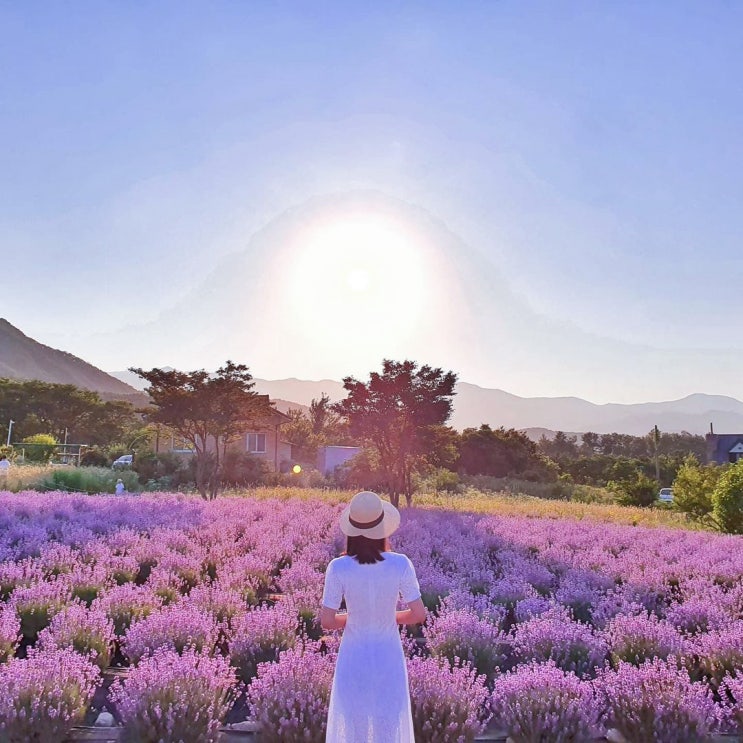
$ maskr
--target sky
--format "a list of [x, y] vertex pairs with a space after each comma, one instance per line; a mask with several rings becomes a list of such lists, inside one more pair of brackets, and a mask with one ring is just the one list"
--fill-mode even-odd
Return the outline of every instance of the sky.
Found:
[[386, 357], [409, 358], [455, 370], [462, 380], [527, 396], [572, 395], [603, 403], [672, 399], [696, 392], [740, 396], [743, 210], [739, 206], [743, 174], [743, 49], [739, 42], [743, 5], [730, 2], [275, 2], [70, 3], [0, 2], [0, 256], [2, 263], [0, 314], [30, 336], [111, 371], [134, 367], [215, 368], [228, 357], [246, 364], [260, 378], [365, 376]]

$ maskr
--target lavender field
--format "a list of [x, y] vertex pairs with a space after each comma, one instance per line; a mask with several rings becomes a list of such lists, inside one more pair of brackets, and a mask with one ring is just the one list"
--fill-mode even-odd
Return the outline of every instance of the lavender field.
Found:
[[[227, 498], [209, 503], [179, 493], [115, 498], [30, 493], [0, 494], [0, 742], [62, 740], [72, 726], [92, 722], [104, 704], [132, 741], [216, 741], [222, 723], [256, 719], [263, 741], [321, 741], [338, 637], [322, 636], [316, 621], [326, 564], [343, 549], [336, 521], [342, 507], [322, 500]], [[392, 547], [412, 557], [430, 617], [418, 636], [405, 637], [417, 741], [472, 741], [488, 724], [508, 732], [515, 743], [590, 741], [612, 730], [631, 743], [708, 740], [713, 733], [743, 734], [743, 538], [688, 531], [628, 526], [594, 521], [472, 514], [434, 509], [408, 509]]]

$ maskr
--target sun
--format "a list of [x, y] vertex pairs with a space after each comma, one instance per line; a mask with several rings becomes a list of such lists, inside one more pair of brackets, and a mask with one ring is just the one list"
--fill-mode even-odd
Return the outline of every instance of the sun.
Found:
[[292, 318], [305, 337], [331, 330], [346, 337], [346, 343], [361, 342], [389, 346], [402, 342], [416, 331], [432, 300], [432, 267], [419, 237], [410, 229], [388, 217], [371, 214], [356, 215], [322, 219], [308, 225], [297, 235], [287, 255], [285, 266], [285, 289]]

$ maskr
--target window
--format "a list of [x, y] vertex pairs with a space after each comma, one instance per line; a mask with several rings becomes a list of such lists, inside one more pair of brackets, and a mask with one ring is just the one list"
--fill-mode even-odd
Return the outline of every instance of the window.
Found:
[[247, 433], [247, 451], [250, 453], [261, 454], [266, 452], [266, 433]]

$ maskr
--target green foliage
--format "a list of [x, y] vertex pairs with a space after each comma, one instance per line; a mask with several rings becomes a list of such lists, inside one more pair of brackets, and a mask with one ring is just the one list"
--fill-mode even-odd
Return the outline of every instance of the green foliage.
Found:
[[704, 466], [700, 465], [696, 458], [690, 454], [684, 461], [678, 471], [673, 484], [673, 508], [700, 520], [705, 518], [711, 514], [713, 509], [712, 495], [718, 480], [723, 470], [718, 466], [713, 464]]
[[109, 457], [100, 447], [91, 447], [82, 453], [80, 464], [84, 466], [93, 467], [105, 467], [111, 462]]
[[195, 485], [204, 499], [215, 498], [220, 488], [225, 457], [229, 444], [235, 441], [251, 426], [270, 417], [272, 409], [268, 398], [253, 391], [254, 383], [247, 366], [228, 361], [213, 374], [200, 370], [185, 372], [155, 368], [149, 371], [136, 368], [129, 369], [150, 384], [147, 390], [155, 406], [148, 416], [152, 422], [166, 426], [190, 444], [194, 451]]
[[48, 463], [52, 458], [55, 452], [58, 442], [54, 436], [47, 434], [34, 434], [23, 439], [22, 444], [28, 445], [20, 447], [24, 450], [24, 459], [30, 462], [41, 463]]
[[658, 487], [657, 482], [643, 473], [635, 473], [634, 477], [627, 479], [608, 482], [608, 488], [615, 493], [617, 502], [621, 505], [631, 506], [646, 507], [652, 506], [656, 502]]
[[260, 458], [245, 452], [231, 450], [226, 453], [223, 464], [222, 481], [226, 487], [243, 487], [252, 486], [261, 483], [268, 470], [267, 464]]
[[725, 470], [721, 475], [714, 489], [712, 497], [713, 509], [713, 515], [716, 523], [722, 531], [733, 534], [743, 534], [743, 459], [739, 461]]
[[[459, 467], [464, 474], [473, 475], [485, 475], [498, 478], [509, 477], [521, 477], [525, 479], [556, 479], [556, 474], [552, 472], [545, 458], [541, 456], [535, 443], [524, 434], [514, 429], [492, 429], [488, 424], [482, 424], [479, 429], [471, 428], [465, 429], [461, 435]], [[527, 471], [533, 474], [528, 478], [522, 477]]]
[[46, 490], [60, 490], [74, 492], [82, 492], [90, 494], [107, 493], [114, 493], [117, 479], [122, 478], [128, 492], [134, 492], [138, 490], [138, 481], [136, 473], [132, 471], [117, 471], [106, 468], [90, 467], [61, 467], [53, 470], [44, 480], [41, 489]]
[[382, 373], [372, 372], [366, 384], [351, 377], [344, 378], [344, 387], [348, 393], [347, 397], [333, 408], [335, 412], [347, 419], [352, 435], [357, 436], [375, 451], [384, 489], [389, 492], [392, 502], [397, 506], [400, 494], [404, 494], [410, 506], [413, 494], [413, 474], [425, 454], [426, 432], [431, 426], [443, 426], [452, 412], [452, 399], [455, 393], [456, 374], [426, 365], [420, 366], [412, 361], [397, 362], [386, 359], [382, 365]]
[[132, 405], [128, 402], [114, 401], [104, 402], [96, 392], [79, 389], [73, 385], [48, 383], [35, 380], [15, 380], [0, 378], [0, 432], [4, 437], [8, 435], [6, 421], [11, 418], [15, 421], [13, 429], [13, 438], [17, 441], [37, 433], [51, 433], [58, 440], [64, 440], [66, 430], [69, 442], [103, 446], [126, 437], [128, 431], [138, 423], [138, 417]]

